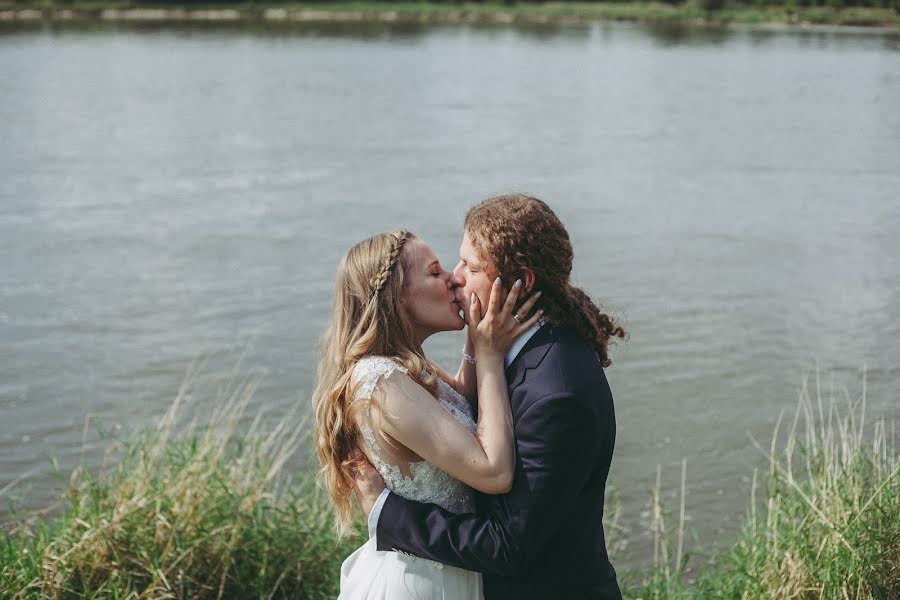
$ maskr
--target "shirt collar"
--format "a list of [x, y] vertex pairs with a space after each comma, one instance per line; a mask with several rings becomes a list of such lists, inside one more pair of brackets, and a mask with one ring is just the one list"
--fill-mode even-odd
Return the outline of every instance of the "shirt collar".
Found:
[[504, 367], [508, 368], [530, 339], [534, 336], [544, 323], [543, 318], [539, 322], [534, 325], [528, 330], [519, 336], [508, 350], [504, 362]]

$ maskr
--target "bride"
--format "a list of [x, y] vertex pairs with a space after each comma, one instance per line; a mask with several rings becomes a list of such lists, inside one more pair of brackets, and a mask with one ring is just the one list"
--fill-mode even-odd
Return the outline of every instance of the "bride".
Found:
[[[498, 277], [487, 300], [472, 295], [467, 339], [462, 362], [454, 378], [424, 356], [422, 342], [436, 332], [464, 329], [461, 301], [450, 276], [425, 242], [405, 230], [373, 236], [351, 247], [338, 268], [331, 321], [324, 337], [314, 396], [316, 447], [324, 483], [335, 505], [338, 535], [350, 533], [355, 513], [352, 501], [355, 448], [360, 448], [394, 493], [416, 501], [433, 503], [455, 513], [474, 512], [474, 490], [498, 495], [511, 489], [514, 466], [513, 426], [504, 371], [504, 355], [515, 339], [539, 322], [541, 310], [528, 319], [513, 314], [522, 284], [517, 281], [504, 301]], [[481, 574], [397, 552], [377, 551], [374, 531], [369, 531], [369, 540], [346, 559], [341, 568], [341, 600], [477, 599], [482, 598]], [[517, 311], [527, 316], [540, 294], [533, 294]]]

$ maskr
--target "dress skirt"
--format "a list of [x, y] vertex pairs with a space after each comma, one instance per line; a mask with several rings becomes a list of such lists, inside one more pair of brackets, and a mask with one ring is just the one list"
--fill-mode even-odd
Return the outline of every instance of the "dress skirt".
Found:
[[465, 570], [395, 551], [377, 551], [376, 538], [373, 536], [345, 560], [341, 567], [339, 600], [483, 600], [482, 578], [480, 573]]

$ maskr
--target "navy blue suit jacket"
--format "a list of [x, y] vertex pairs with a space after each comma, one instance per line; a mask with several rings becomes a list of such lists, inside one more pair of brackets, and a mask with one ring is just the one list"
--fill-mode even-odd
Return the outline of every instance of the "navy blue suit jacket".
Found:
[[614, 571], [607, 556], [602, 523], [605, 487], [615, 443], [615, 420], [612, 396], [603, 370], [591, 347], [568, 327], [545, 325], [532, 337], [506, 371], [515, 433], [516, 461], [514, 480], [510, 493], [499, 495], [477, 495], [477, 514], [453, 514], [435, 505], [418, 503], [390, 493], [377, 523], [377, 550], [398, 550], [483, 574], [485, 600], [559, 598], [617, 600], [621, 598]]

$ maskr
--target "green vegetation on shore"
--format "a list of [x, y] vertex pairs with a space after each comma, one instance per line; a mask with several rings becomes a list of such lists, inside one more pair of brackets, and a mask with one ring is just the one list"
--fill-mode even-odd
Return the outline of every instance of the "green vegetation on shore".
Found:
[[123, 451], [111, 472], [94, 476], [79, 469], [72, 475], [68, 491], [68, 508], [54, 521], [25, 522], [0, 541], [0, 599], [125, 598], [234, 599], [299, 598], [331, 600], [337, 596], [339, 567], [344, 557], [362, 542], [362, 537], [338, 541], [332, 533], [333, 521], [327, 502], [310, 474], [302, 473], [293, 484], [281, 469], [294, 453], [303, 436], [289, 417], [267, 435], [257, 435], [255, 424], [246, 435], [236, 433], [257, 383], [249, 382], [216, 407], [205, 430], [176, 433], [174, 422], [188, 390], [185, 386], [159, 426]]
[[181, 21], [186, 20], [220, 21], [243, 20], [288, 21], [368, 21], [442, 23], [470, 22], [501, 23], [571, 23], [613, 20], [698, 25], [756, 24], [829, 25], [900, 27], [900, 0], [689, 0], [681, 2], [639, 1], [564, 2], [530, 3], [489, 1], [460, 3], [376, 1], [294, 2], [227, 0], [167, 2], [163, 0], [0, 0], [0, 20], [76, 20], [80, 19]]
[[[334, 536], [329, 505], [308, 471], [293, 479], [282, 468], [305, 441], [295, 415], [287, 417], [267, 435], [260, 432], [257, 419], [243, 435], [237, 433], [256, 386], [253, 381], [237, 389], [211, 413], [209, 428], [178, 431], [174, 424], [189, 387], [185, 385], [158, 427], [118, 454], [115, 466], [92, 475], [78, 468], [70, 479], [67, 508], [54, 519], [32, 518], [7, 532], [0, 542], [0, 599], [70, 598], [335, 598], [341, 561], [362, 542], [362, 535], [340, 541]], [[865, 398], [850, 405], [810, 398], [805, 387], [790, 426], [776, 427], [763, 474], [755, 476], [746, 521], [737, 543], [697, 572], [684, 553], [684, 487], [677, 524], [670, 525], [660, 497], [658, 480], [652, 503], [655, 547], [648, 572], [624, 577], [626, 598], [769, 598], [896, 599], [900, 593], [900, 463], [892, 432], [882, 419], [865, 428]]]
[[683, 533], [683, 517], [675, 530], [668, 531], [657, 500], [657, 545], [655, 567], [644, 579], [640, 591], [641, 598], [706, 600], [712, 598], [768, 599], [895, 600], [900, 597], [900, 470], [893, 423], [887, 428], [885, 420], [877, 420], [871, 428], [865, 427], [866, 404], [865, 382], [861, 399], [851, 404], [850, 398], [823, 400], [817, 377], [814, 395], [804, 383], [792, 422], [782, 433], [781, 418], [766, 453], [767, 461], [763, 475], [754, 469], [748, 512], [738, 541], [692, 577], [696, 581], [686, 586], [680, 547], [675, 548], [674, 532]]

